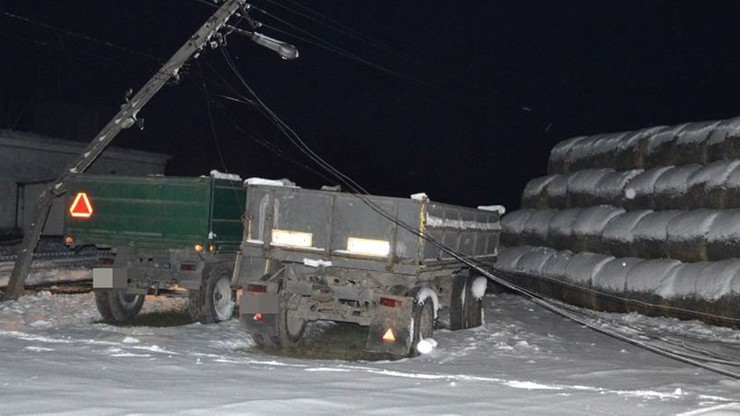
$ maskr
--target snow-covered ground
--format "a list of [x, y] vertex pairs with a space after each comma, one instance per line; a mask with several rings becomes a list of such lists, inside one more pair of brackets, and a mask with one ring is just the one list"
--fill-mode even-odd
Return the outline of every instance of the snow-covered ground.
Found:
[[[135, 415], [170, 414], [194, 415], [293, 414], [586, 414], [648, 415], [661, 414], [740, 414], [740, 381], [673, 361], [592, 331], [542, 309], [515, 295], [488, 295], [485, 300], [486, 323], [483, 327], [461, 331], [436, 331], [438, 347], [429, 354], [397, 361], [361, 362], [297, 359], [271, 356], [255, 349], [249, 335], [240, 331], [236, 320], [214, 325], [191, 324], [173, 327], [118, 327], [100, 323], [92, 294], [58, 295], [43, 293], [0, 304], [0, 414]], [[716, 349], [733, 360], [740, 359], [740, 331], [675, 320], [612, 314], [603, 316], [608, 323], [636, 333], [683, 340], [701, 348]], [[148, 298], [143, 313], [177, 307], [179, 300]]]

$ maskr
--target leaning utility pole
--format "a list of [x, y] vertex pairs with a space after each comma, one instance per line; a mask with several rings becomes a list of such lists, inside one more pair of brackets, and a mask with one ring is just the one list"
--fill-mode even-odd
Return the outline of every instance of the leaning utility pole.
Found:
[[[178, 72], [185, 62], [209, 44], [213, 47], [219, 46], [218, 39], [222, 39], [222, 35], [218, 33], [237, 10], [242, 9], [245, 17], [249, 7], [244, 0], [227, 0], [214, 14], [160, 69], [136, 94], [125, 103], [109, 123], [104, 127], [76, 160], [59, 177], [53, 184], [40, 195], [33, 220], [28, 231], [24, 236], [8, 285], [2, 300], [13, 300], [18, 298], [26, 278], [30, 271], [31, 262], [54, 198], [66, 193], [66, 182], [69, 176], [85, 171], [112, 141], [119, 132], [137, 123], [137, 113], [171, 79], [178, 79]], [[267, 37], [255, 32], [242, 31], [251, 36], [253, 41], [277, 52], [285, 59], [293, 59], [299, 55], [293, 46]], [[229, 26], [228, 30], [235, 31], [235, 27]]]

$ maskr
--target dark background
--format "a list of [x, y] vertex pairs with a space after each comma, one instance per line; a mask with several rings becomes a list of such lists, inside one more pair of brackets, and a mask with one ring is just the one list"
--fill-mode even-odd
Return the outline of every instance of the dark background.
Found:
[[[473, 206], [501, 203], [514, 210], [526, 181], [545, 174], [547, 155], [554, 144], [569, 137], [691, 121], [729, 118], [738, 115], [736, 98], [740, 93], [740, 2], [668, 1], [515, 1], [265, 0], [256, 2], [250, 17], [270, 25], [260, 32], [297, 45], [302, 56], [295, 61], [283, 61], [272, 52], [232, 33], [225, 48], [252, 89], [320, 156], [373, 193], [404, 197], [416, 192], [426, 192], [434, 200]], [[0, 127], [87, 141], [118, 111], [127, 89], [137, 91], [215, 10], [212, 2], [195, 0], [0, 0]], [[173, 154], [167, 175], [201, 175], [218, 168], [247, 177], [290, 178], [305, 188], [337, 183], [299, 151], [253, 104], [234, 101], [251, 97], [225, 62], [220, 50], [209, 50], [188, 64], [179, 85], [164, 87], [143, 110], [144, 130], [126, 129], [113, 145]]]

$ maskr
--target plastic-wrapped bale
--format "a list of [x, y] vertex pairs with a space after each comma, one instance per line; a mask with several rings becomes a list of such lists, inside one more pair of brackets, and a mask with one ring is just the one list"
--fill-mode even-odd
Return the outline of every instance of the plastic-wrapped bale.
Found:
[[557, 251], [548, 247], [533, 247], [529, 246], [527, 251], [522, 254], [516, 264], [516, 270], [526, 273], [540, 276], [542, 273], [542, 268], [548, 258], [555, 254]]
[[707, 141], [707, 159], [713, 161], [727, 159], [733, 159], [740, 158], [740, 116], [736, 118], [725, 120], [717, 125]]
[[679, 260], [663, 259], [649, 259], [637, 263], [628, 271], [625, 292], [641, 300], [653, 303], [657, 302], [657, 291], [664, 280], [670, 277], [674, 269], [682, 264]]
[[569, 208], [588, 207], [596, 204], [594, 193], [597, 185], [602, 178], [609, 173], [615, 171], [608, 169], [587, 169], [580, 170], [569, 175], [567, 181], [566, 206]]
[[654, 209], [654, 189], [656, 181], [665, 173], [673, 168], [673, 165], [646, 170], [639, 174], [634, 176], [626, 185], [624, 189], [624, 200], [623, 207], [628, 210], [645, 209]]
[[558, 174], [562, 174], [566, 172], [565, 167], [567, 157], [569, 152], [574, 145], [589, 138], [588, 136], [578, 136], [560, 142], [554, 146], [550, 153], [548, 164], [547, 172], [549, 175]]
[[677, 166], [666, 171], [656, 179], [654, 186], [653, 197], [654, 210], [681, 209], [685, 210], [690, 209], [690, 205], [687, 200], [689, 178], [701, 169], [703, 165], [694, 164]]
[[[710, 262], [708, 266], [702, 270], [696, 282], [695, 292], [698, 298], [711, 302], [716, 301], [726, 296], [733, 295], [733, 283], [740, 275], [740, 259], [731, 259], [717, 262]], [[740, 294], [739, 291], [734, 294]]]
[[694, 163], [705, 164], [709, 162], [708, 157], [707, 148], [709, 136], [722, 121], [706, 121], [690, 123], [681, 131], [676, 139], [674, 151], [675, 151], [674, 159], [676, 165], [681, 165]]
[[555, 179], [558, 175], [550, 175], [548, 176], [540, 177], [530, 180], [526, 185], [522, 195], [521, 204], [521, 209], [543, 209], [550, 208], [547, 191], [547, 187], [550, 182]]
[[567, 199], [568, 183], [569, 179], [572, 174], [561, 174], [563, 175], [558, 175], [548, 182], [546, 186], [545, 192], [547, 196], [548, 206], [553, 209], [567, 209]]
[[619, 215], [625, 213], [623, 209], [604, 205], [606, 206], [595, 206], [582, 209], [574, 221], [572, 227], [572, 237], [571, 250], [578, 252], [586, 251], [593, 252], [602, 252], [604, 248], [602, 246], [602, 233], [606, 225], [610, 220]]
[[732, 170], [728, 176], [726, 181], [722, 184], [721, 203], [723, 208], [740, 208], [740, 167]]
[[566, 155], [564, 166], [564, 172], [569, 173], [577, 171], [587, 164], [583, 161], [591, 154], [593, 146], [600, 136], [589, 136], [573, 144]]
[[582, 208], [573, 208], [575, 209], [570, 209], [558, 211], [550, 220], [548, 234], [549, 246], [561, 250], [570, 250], [573, 242], [572, 238], [573, 234], [573, 225], [576, 218], [582, 210]]
[[707, 254], [708, 260], [714, 261], [733, 258], [740, 258], [740, 209], [732, 209], [719, 211], [712, 224], [707, 235]]
[[570, 162], [567, 168], [570, 171], [577, 171], [585, 169], [604, 168], [615, 168], [615, 162], [614, 156], [617, 148], [623, 137], [629, 134], [628, 132], [623, 132], [619, 133], [602, 134], [593, 136], [589, 142], [582, 142], [572, 148]]
[[676, 140], [678, 135], [688, 124], [681, 124], [666, 128], [648, 138], [647, 146], [644, 157], [644, 168], [648, 169], [662, 166], [675, 165], [676, 154], [675, 149]]
[[522, 255], [523, 255], [529, 251], [530, 247], [526, 246], [518, 246], [514, 247], [502, 247], [499, 252], [496, 264], [496, 268], [506, 271], [516, 271], [517, 264]]
[[696, 283], [702, 271], [711, 264], [708, 262], [698, 262], [696, 263], [682, 263], [669, 271], [655, 290], [655, 294], [667, 300], [679, 300], [685, 298], [691, 298], [695, 297], [696, 291]]
[[638, 222], [647, 215], [654, 211], [648, 210], [637, 210], [624, 212], [612, 218], [604, 227], [601, 236], [601, 242], [599, 252], [617, 257], [628, 257], [636, 254], [633, 247], [634, 239], [634, 230]]
[[501, 244], [504, 246], [516, 246], [523, 245], [522, 232], [523, 227], [526, 221], [536, 210], [531, 209], [524, 209], [511, 212], [505, 215], [501, 219], [502, 232], [501, 235]]
[[667, 128], [667, 126], [655, 126], [657, 127], [646, 128], [624, 135], [615, 152], [615, 166], [617, 170], [621, 170], [644, 169], [644, 156], [646, 151], [649, 138]]
[[566, 265], [566, 276], [569, 281], [583, 287], [591, 287], [593, 283], [593, 278], [605, 264], [614, 259], [612, 256], [606, 256], [601, 254], [584, 252], [575, 254]]
[[644, 259], [631, 257], [617, 257], [605, 263], [593, 277], [593, 286], [599, 290], [614, 293], [622, 294], [626, 287], [627, 277], [628, 271], [637, 264], [645, 260]]
[[624, 192], [627, 185], [633, 178], [644, 171], [640, 169], [635, 170], [621, 171], [611, 171], [602, 177], [592, 190], [593, 194], [593, 205], [610, 205], [620, 207], [624, 207]]
[[570, 251], [564, 250], [557, 251], [546, 259], [541, 268], [541, 275], [546, 278], [561, 281], [566, 281], [566, 269], [570, 260], [574, 254]]
[[546, 209], [548, 210], [537, 210], [528, 217], [522, 226], [520, 239], [524, 245], [535, 246], [548, 246], [548, 239], [549, 223], [551, 219], [558, 211]]
[[686, 211], [675, 217], [670, 220], [666, 228], [666, 238], [664, 245], [667, 255], [666, 257], [677, 259], [686, 262], [694, 262], [707, 261], [707, 239], [712, 223], [719, 213], [719, 210], [705, 209]]
[[633, 241], [630, 256], [648, 258], [657, 258], [668, 257], [665, 247], [667, 236], [667, 230], [668, 224], [671, 220], [686, 212], [677, 210], [672, 210], [668, 211], [658, 211], [652, 212], [642, 217], [637, 223], [633, 229]]
[[723, 160], [714, 162], [704, 166], [693, 174], [688, 180], [688, 191], [684, 198], [686, 203], [686, 209], [711, 208], [718, 209], [728, 208], [725, 203], [725, 198], [724, 194], [728, 192], [740, 192], [740, 189], [736, 188], [730, 191], [727, 186], [728, 176], [740, 166], [740, 160], [733, 160], [731, 161]]

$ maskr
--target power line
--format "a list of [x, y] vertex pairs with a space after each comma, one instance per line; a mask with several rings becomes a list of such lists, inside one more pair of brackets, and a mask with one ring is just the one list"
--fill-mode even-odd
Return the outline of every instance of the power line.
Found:
[[51, 25], [47, 23], [37, 21], [5, 11], [0, 11], [0, 13], [9, 17], [37, 26], [41, 27], [76, 38], [85, 40], [124, 52], [142, 57], [152, 60], [158, 63], [164, 62], [159, 58], [153, 55], [128, 48], [111, 42], [98, 39], [91, 36], [74, 32]]

